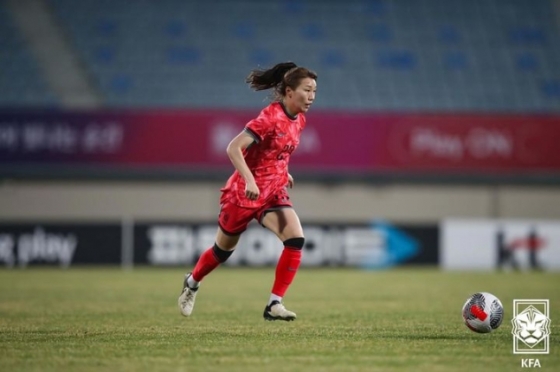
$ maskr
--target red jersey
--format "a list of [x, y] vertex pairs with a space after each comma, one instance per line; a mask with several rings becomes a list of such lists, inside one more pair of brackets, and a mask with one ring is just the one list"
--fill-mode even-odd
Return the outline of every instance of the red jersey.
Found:
[[268, 199], [288, 184], [288, 165], [291, 154], [298, 146], [300, 139], [300, 135], [305, 126], [306, 120], [303, 114], [299, 113], [296, 117], [291, 117], [280, 102], [274, 102], [262, 110], [257, 118], [250, 121], [245, 127], [245, 131], [253, 136], [255, 140], [244, 152], [244, 158], [256, 181], [260, 194], [258, 200], [250, 200], [245, 195], [245, 181], [236, 169], [222, 190], [222, 201], [229, 200], [242, 207], [257, 208], [266, 203]]

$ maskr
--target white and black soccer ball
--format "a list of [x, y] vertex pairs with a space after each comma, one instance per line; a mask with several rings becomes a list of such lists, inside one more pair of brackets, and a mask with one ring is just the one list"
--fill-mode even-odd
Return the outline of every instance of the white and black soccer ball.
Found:
[[469, 297], [462, 308], [462, 316], [467, 327], [473, 331], [479, 333], [489, 333], [496, 329], [501, 325], [504, 315], [503, 305], [497, 297], [487, 292], [478, 292]]

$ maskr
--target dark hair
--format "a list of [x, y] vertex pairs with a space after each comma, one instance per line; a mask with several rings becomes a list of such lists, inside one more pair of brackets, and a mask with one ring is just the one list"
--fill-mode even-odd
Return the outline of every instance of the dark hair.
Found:
[[258, 91], [274, 88], [274, 94], [276, 99], [280, 99], [285, 96], [286, 88], [289, 87], [295, 90], [302, 79], [307, 78], [317, 79], [317, 75], [315, 72], [303, 67], [298, 67], [294, 62], [283, 62], [277, 64], [271, 68], [266, 70], [255, 69], [250, 72], [245, 81], [255, 90]]

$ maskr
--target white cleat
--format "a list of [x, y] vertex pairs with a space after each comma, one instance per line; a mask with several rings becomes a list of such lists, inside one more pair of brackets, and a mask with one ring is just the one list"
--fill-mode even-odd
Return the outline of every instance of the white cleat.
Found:
[[193, 310], [196, 296], [198, 288], [193, 289], [193, 288], [188, 287], [187, 279], [193, 274], [189, 273], [185, 277], [183, 285], [183, 289], [178, 299], [178, 305], [182, 315], [186, 317], [190, 316]]
[[270, 305], [266, 306], [263, 315], [264, 319], [270, 321], [281, 320], [288, 321], [292, 321], [296, 319], [296, 315], [294, 312], [287, 310], [281, 302], [277, 301], [273, 301]]

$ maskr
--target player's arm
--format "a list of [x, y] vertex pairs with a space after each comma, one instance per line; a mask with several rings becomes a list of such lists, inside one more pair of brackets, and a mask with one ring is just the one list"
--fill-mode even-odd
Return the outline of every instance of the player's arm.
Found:
[[227, 153], [233, 165], [244, 179], [246, 184], [245, 191], [246, 197], [252, 200], [256, 200], [260, 193], [260, 191], [257, 186], [253, 175], [246, 163], [242, 152], [256, 140], [251, 134], [246, 131], [243, 131], [231, 140], [227, 147]]

